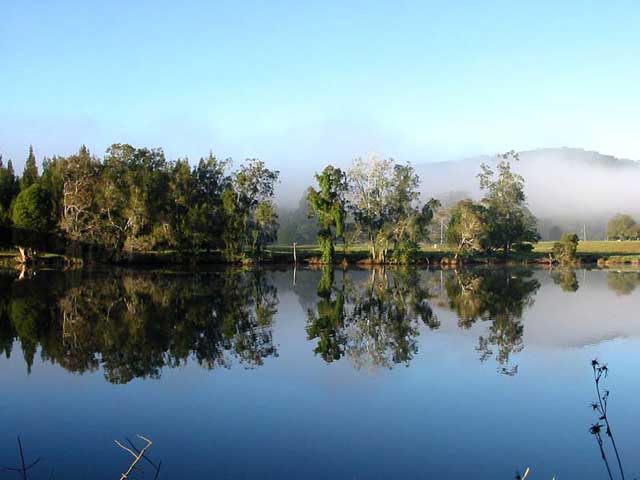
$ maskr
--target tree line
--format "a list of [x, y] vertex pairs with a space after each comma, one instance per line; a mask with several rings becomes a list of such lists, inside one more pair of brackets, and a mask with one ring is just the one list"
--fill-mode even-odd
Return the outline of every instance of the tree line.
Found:
[[[32, 147], [29, 151], [22, 176], [17, 176], [10, 161], [5, 167], [0, 157], [0, 227], [13, 231], [13, 244], [37, 245], [39, 240], [58, 235], [67, 244], [80, 243], [100, 248], [116, 257], [129, 252], [180, 251], [220, 251], [225, 261], [249, 261], [263, 259], [265, 247], [277, 240], [279, 220], [274, 198], [280, 172], [267, 168], [261, 160], [251, 159], [234, 168], [231, 159], [220, 160], [211, 153], [192, 167], [187, 159], [168, 160], [161, 149], [136, 148], [126, 144], [113, 144], [101, 159], [82, 146], [76, 154], [43, 159], [40, 175]], [[484, 163], [478, 177], [485, 198], [478, 202], [468, 199], [458, 201], [447, 209], [435, 198], [427, 199], [420, 194], [420, 179], [411, 165], [377, 157], [357, 158], [346, 171], [330, 165], [315, 175], [316, 185], [309, 187], [305, 200], [305, 216], [315, 218], [315, 224], [304, 233], [305, 240], [314, 236], [321, 250], [320, 264], [334, 263], [337, 242], [344, 246], [366, 243], [371, 263], [408, 263], [415, 260], [420, 244], [432, 240], [435, 218], [443, 225], [442, 234], [453, 248], [456, 257], [480, 253], [509, 256], [513, 251], [529, 250], [538, 239], [536, 220], [527, 207], [523, 178], [512, 170], [512, 163], [519, 159], [514, 151], [501, 155], [495, 172]]]
[[10, 161], [4, 166], [0, 156], [0, 226], [29, 233], [18, 240], [36, 245], [38, 241], [58, 233], [68, 242], [81, 242], [100, 247], [116, 256], [124, 252], [173, 250], [220, 249], [226, 261], [259, 259], [265, 246], [276, 238], [278, 219], [273, 198], [279, 172], [268, 169], [262, 161], [250, 159], [234, 169], [230, 159], [220, 160], [211, 153], [192, 168], [187, 159], [168, 160], [161, 149], [135, 148], [126, 144], [115, 144], [108, 148], [103, 158], [94, 156], [83, 145], [75, 155], [45, 158], [42, 163], [42, 175], [38, 171], [35, 156], [31, 146], [21, 178], [17, 176]]
[[[434, 198], [424, 201], [419, 192], [420, 179], [410, 164], [399, 164], [392, 160], [372, 157], [365, 160], [358, 158], [347, 172], [329, 165], [316, 176], [317, 187], [309, 187], [307, 197], [311, 213], [317, 218], [319, 227], [317, 238], [322, 254], [321, 264], [334, 262], [335, 242], [341, 238], [344, 242], [363, 241], [369, 246], [371, 263], [407, 263], [415, 258], [420, 243], [430, 240], [430, 225], [442, 206], [440, 201]], [[512, 163], [519, 160], [517, 152], [511, 151], [501, 155], [495, 172], [484, 163], [478, 176], [481, 189], [486, 193], [480, 203], [467, 198], [457, 202], [447, 212], [446, 240], [455, 250], [455, 257], [476, 253], [499, 254], [508, 257], [514, 250], [530, 251], [533, 243], [539, 240], [535, 218], [528, 208], [524, 191], [524, 178], [512, 171]]]

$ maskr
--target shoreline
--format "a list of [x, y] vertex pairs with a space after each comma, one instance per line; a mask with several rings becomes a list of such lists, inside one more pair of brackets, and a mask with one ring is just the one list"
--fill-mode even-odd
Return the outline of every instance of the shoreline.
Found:
[[[94, 258], [82, 258], [47, 252], [36, 254], [27, 268], [61, 268], [68, 269], [94, 267], [177, 267], [195, 269], [204, 267], [255, 266], [274, 266], [320, 268], [328, 265], [318, 261], [318, 253], [316, 249], [307, 248], [298, 250], [296, 263], [293, 257], [293, 249], [289, 247], [275, 247], [266, 251], [263, 259], [244, 262], [234, 262], [226, 261], [219, 252], [138, 252], [125, 254], [117, 260], [105, 260], [99, 261]], [[336, 251], [335, 260], [331, 265], [335, 268], [348, 268], [399, 267], [410, 266], [422, 268], [427, 267], [436, 267], [446, 269], [479, 266], [532, 266], [551, 267], [548, 254], [540, 252], [514, 253], [510, 257], [478, 255], [461, 258], [454, 262], [453, 252], [439, 251], [420, 251], [412, 262], [403, 264], [390, 262], [382, 264], [371, 262], [366, 248], [345, 253]], [[602, 253], [578, 253], [576, 263], [569, 265], [553, 265], [553, 269], [566, 267], [577, 268], [585, 266], [603, 268], [628, 267], [640, 268], [640, 254], [629, 254], [623, 255], [600, 252]], [[24, 267], [16, 259], [12, 252], [0, 252], [0, 267], [20, 270]]]

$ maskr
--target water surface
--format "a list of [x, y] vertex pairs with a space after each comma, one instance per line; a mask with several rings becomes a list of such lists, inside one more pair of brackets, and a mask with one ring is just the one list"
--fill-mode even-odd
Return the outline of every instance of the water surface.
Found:
[[[531, 466], [533, 478], [608, 478], [596, 442], [588, 430], [597, 419], [588, 406], [596, 398], [589, 361], [597, 357], [609, 364], [609, 414], [627, 478], [640, 475], [637, 399], [640, 394], [640, 275], [637, 271], [494, 269], [453, 271], [402, 270], [225, 270], [195, 273], [144, 271], [40, 271], [19, 277], [15, 272], [0, 273], [0, 375], [4, 382], [0, 399], [0, 466], [18, 466], [17, 433], [21, 436], [28, 460], [42, 458], [29, 478], [85, 478], [117, 478], [131, 460], [113, 442], [141, 433], [154, 441], [149, 457], [163, 463], [160, 478], [513, 478], [517, 471]], [[154, 478], [152, 469], [147, 463], [138, 478]]]

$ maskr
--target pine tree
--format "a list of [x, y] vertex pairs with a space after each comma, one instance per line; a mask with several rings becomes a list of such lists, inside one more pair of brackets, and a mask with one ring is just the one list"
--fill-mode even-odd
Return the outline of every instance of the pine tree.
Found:
[[36, 183], [38, 176], [38, 172], [35, 155], [34, 156], [33, 148], [30, 144], [28, 157], [26, 161], [24, 170], [23, 175], [21, 181], [21, 191]]

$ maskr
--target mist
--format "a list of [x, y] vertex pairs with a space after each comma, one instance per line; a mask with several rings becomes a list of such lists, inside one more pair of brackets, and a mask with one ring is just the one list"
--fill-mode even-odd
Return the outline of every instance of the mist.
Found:
[[[618, 158], [576, 148], [547, 149], [520, 152], [520, 162], [513, 162], [513, 170], [525, 178], [525, 191], [529, 208], [538, 219], [540, 232], [544, 237], [548, 228], [553, 225], [559, 225], [566, 231], [574, 231], [582, 233], [586, 228], [588, 237], [595, 239], [604, 239], [607, 221], [616, 213], [627, 213], [640, 218], [640, 162]], [[415, 167], [420, 176], [423, 194], [439, 197], [446, 191], [466, 191], [473, 199], [480, 199], [482, 195], [476, 176], [483, 161], [494, 168], [498, 160], [494, 155], [451, 162], [441, 162], [419, 165]]]
[[[606, 234], [606, 224], [616, 213], [628, 213], [640, 220], [640, 161], [622, 159], [592, 151], [567, 147], [532, 150], [520, 152], [520, 161], [512, 163], [513, 170], [525, 178], [525, 191], [529, 208], [538, 219], [538, 229], [545, 239], [551, 226], [559, 226], [564, 231], [587, 233], [587, 237], [593, 239], [604, 239]], [[477, 176], [483, 162], [495, 168], [497, 162], [497, 156], [476, 156], [459, 160], [412, 163], [421, 180], [421, 192], [424, 199], [434, 197], [448, 203], [467, 197], [478, 200], [482, 197]], [[278, 190], [278, 203], [283, 210], [296, 208], [307, 187], [314, 182], [312, 168], [317, 166], [319, 158], [314, 158], [312, 162], [297, 167], [293, 175], [285, 170]], [[351, 161], [339, 161], [332, 164], [347, 169]], [[406, 161], [399, 156], [395, 157], [400, 162]]]

